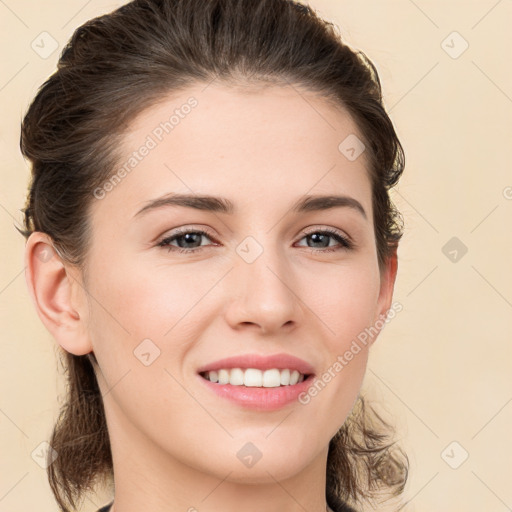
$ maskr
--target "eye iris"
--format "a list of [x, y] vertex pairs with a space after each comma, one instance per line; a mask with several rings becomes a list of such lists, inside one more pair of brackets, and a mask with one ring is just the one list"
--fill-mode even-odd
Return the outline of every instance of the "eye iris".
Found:
[[[196, 238], [195, 242], [201, 241], [202, 234], [200, 233], [187, 233], [178, 237], [177, 237], [176, 241], [178, 242], [178, 246], [183, 247], [188, 247], [187, 245], [183, 245], [180, 241], [181, 240], [185, 240], [185, 244], [192, 243], [194, 243], [194, 238]], [[192, 238], [192, 240], [189, 239]]]
[[[314, 233], [310, 235], [309, 235], [312, 240], [314, 244], [322, 244], [319, 246], [324, 247], [328, 247], [329, 243], [328, 239], [330, 238], [330, 235], [318, 233]], [[323, 246], [321, 239], [319, 242], [318, 238], [323, 238], [325, 242], [326, 241], [327, 241], [327, 245], [323, 244]]]

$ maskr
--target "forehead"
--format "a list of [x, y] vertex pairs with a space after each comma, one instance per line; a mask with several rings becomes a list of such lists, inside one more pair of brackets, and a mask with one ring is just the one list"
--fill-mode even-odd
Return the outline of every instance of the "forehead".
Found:
[[135, 118], [125, 132], [119, 152], [120, 157], [117, 169], [121, 177], [95, 208], [99, 210], [115, 206], [125, 218], [131, 218], [146, 201], [168, 192], [201, 193], [232, 197], [234, 202], [293, 202], [301, 195], [316, 193], [350, 192], [359, 195], [369, 212], [368, 196], [369, 184], [366, 168], [367, 163], [365, 151], [355, 160], [349, 160], [339, 147], [349, 137], [363, 138], [351, 116], [341, 106], [337, 107], [317, 94], [295, 86], [235, 87], [213, 83], [197, 85], [165, 97]]

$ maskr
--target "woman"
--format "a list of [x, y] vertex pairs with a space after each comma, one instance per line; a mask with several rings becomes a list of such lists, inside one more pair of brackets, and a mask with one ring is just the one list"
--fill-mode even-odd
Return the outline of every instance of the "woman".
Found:
[[407, 457], [394, 448], [386, 425], [360, 395], [369, 349], [391, 310], [401, 226], [388, 192], [404, 170], [403, 150], [383, 106], [377, 70], [362, 52], [354, 52], [340, 40], [333, 27], [305, 6], [287, 0], [139, 0], [80, 26], [62, 53], [57, 70], [40, 89], [22, 122], [21, 149], [32, 165], [33, 176], [25, 210], [27, 285], [39, 316], [58, 343], [68, 374], [68, 394], [50, 440], [48, 477], [60, 509], [69, 512], [95, 483], [113, 483], [114, 501], [100, 510], [113, 512], [198, 510], [351, 511], [384, 494], [401, 494], [407, 477]]

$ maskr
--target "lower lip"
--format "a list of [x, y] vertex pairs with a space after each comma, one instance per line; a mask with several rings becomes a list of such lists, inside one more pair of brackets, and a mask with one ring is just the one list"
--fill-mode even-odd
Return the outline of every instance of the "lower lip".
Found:
[[309, 388], [313, 380], [314, 376], [309, 374], [308, 378], [297, 384], [266, 388], [264, 387], [248, 387], [241, 385], [220, 384], [212, 382], [198, 374], [198, 378], [211, 390], [218, 395], [231, 401], [241, 406], [252, 410], [267, 411], [277, 410], [295, 401], [298, 401], [298, 396]]

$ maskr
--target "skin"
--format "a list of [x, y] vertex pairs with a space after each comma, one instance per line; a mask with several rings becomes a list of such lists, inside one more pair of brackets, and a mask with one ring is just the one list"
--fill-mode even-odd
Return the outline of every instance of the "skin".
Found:
[[[114, 460], [115, 512], [171, 512], [188, 510], [238, 512], [242, 502], [244, 512], [325, 511], [325, 472], [329, 441], [346, 419], [358, 395], [366, 369], [370, 342], [306, 405], [295, 402], [276, 411], [251, 411], [217, 396], [198, 381], [197, 367], [220, 358], [249, 353], [268, 355], [286, 351], [311, 363], [319, 377], [366, 327], [373, 325], [390, 308], [397, 268], [396, 253], [382, 270], [378, 265], [372, 214], [372, 200], [365, 153], [351, 162], [337, 148], [350, 133], [363, 138], [347, 112], [296, 86], [236, 89], [215, 83], [196, 85], [179, 94], [170, 95], [137, 117], [127, 131], [120, 152], [120, 165], [172, 111], [193, 95], [199, 103], [103, 200], [93, 199], [91, 210], [93, 233], [88, 260], [88, 280], [53, 252], [53, 258], [41, 258], [41, 253], [53, 249], [46, 234], [33, 232], [26, 246], [27, 284], [40, 318], [62, 348], [76, 356], [94, 352], [99, 363], [97, 374], [104, 401]], [[238, 210], [231, 215], [182, 207], [164, 207], [133, 218], [146, 202], [169, 192], [217, 195], [230, 199]], [[348, 206], [297, 214], [290, 211], [293, 203], [305, 195], [348, 194], [362, 203], [368, 218]], [[171, 252], [156, 244], [180, 227], [208, 229], [214, 237], [197, 237], [180, 246], [200, 249], [192, 253]], [[321, 245], [305, 235], [331, 228], [355, 242], [356, 248], [347, 250], [330, 236]], [[262, 246], [263, 253], [249, 265], [235, 250], [250, 235]], [[146, 367], [133, 352], [148, 337], [160, 350], [160, 356]], [[249, 441], [263, 454], [256, 464], [247, 468], [235, 454]], [[326, 246], [340, 250], [325, 253]]]

